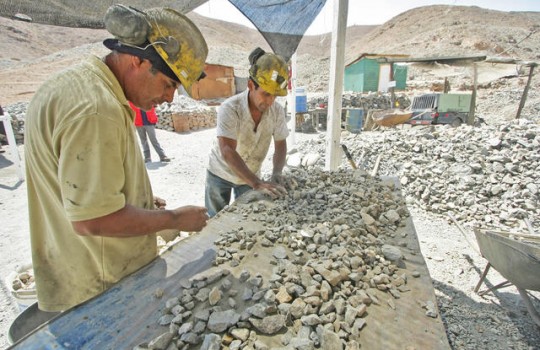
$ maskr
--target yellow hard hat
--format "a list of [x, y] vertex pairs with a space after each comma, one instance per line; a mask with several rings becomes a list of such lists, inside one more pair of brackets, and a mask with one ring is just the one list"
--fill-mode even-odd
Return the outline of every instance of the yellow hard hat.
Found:
[[[208, 47], [200, 31], [188, 17], [172, 9], [166, 8], [152, 8], [143, 12], [133, 8], [122, 5], [113, 5], [108, 10], [104, 20], [106, 29], [115, 36], [116, 41], [106, 40], [103, 44], [112, 49], [140, 56], [152, 60], [153, 49], [166, 64], [165, 69], [160, 69], [180, 82], [190, 96], [192, 84], [205, 75], [203, 71], [208, 53]], [[163, 68], [157, 63], [158, 69]]]
[[249, 72], [251, 78], [265, 91], [275, 96], [287, 96], [288, 72], [288, 68], [286, 63], [282, 57], [273, 53], [268, 53], [258, 47], [250, 54], [249, 58], [251, 65]]

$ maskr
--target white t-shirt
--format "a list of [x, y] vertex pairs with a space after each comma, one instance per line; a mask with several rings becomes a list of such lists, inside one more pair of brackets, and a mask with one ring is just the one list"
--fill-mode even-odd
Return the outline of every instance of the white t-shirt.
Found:
[[[236, 150], [249, 169], [258, 176], [263, 162], [268, 152], [272, 138], [276, 141], [285, 140], [289, 133], [285, 119], [285, 112], [283, 107], [275, 101], [263, 114], [256, 130], [255, 125], [248, 106], [248, 97], [249, 89], [228, 99], [218, 108], [217, 119], [217, 137], [225, 137], [236, 140], [237, 144]], [[210, 154], [208, 171], [223, 179], [238, 185], [245, 184], [228, 166], [221, 153], [219, 146], [218, 139], [216, 138]]]

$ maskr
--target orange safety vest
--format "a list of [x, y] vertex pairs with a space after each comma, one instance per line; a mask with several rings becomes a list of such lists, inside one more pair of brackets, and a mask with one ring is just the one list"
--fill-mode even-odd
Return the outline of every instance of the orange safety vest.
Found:
[[[135, 126], [143, 126], [143, 124], [141, 110], [137, 107], [131, 102], [129, 102], [130, 106], [135, 112], [136, 113], [135, 120]], [[154, 107], [151, 108], [153, 109], [146, 111], [146, 113], [147, 119], [150, 124], [156, 124], [158, 120], [158, 118]]]

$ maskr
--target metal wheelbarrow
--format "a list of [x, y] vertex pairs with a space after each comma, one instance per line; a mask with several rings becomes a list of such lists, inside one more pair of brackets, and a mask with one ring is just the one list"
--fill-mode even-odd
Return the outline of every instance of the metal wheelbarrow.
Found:
[[[488, 262], [474, 291], [480, 295], [482, 295], [490, 291], [508, 286], [512, 284], [516, 287], [525, 304], [528, 311], [535, 324], [540, 327], [540, 315], [534, 306], [529, 296], [527, 290], [536, 291], [540, 291], [540, 236], [533, 234], [521, 234], [490, 230], [476, 229], [474, 231], [482, 255]], [[479, 293], [478, 291], [486, 277], [488, 272], [491, 267], [495, 268], [507, 281], [501, 283], [486, 290]]]

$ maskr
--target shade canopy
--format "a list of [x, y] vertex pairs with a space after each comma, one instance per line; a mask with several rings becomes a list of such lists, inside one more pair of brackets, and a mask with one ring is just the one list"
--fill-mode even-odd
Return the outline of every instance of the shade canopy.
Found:
[[275, 53], [284, 57], [287, 62], [293, 55], [306, 31], [322, 9], [327, 0], [229, 0], [236, 8], [248, 18], [263, 36]]
[[[322, 9], [327, 0], [229, 0], [238, 10], [248, 18], [262, 35], [276, 54], [283, 56], [287, 62], [293, 55], [306, 31]], [[109, 6], [114, 3], [109, 0], [94, 0], [90, 1], [70, 0], [42, 0], [38, 1], [30, 0], [0, 0], [0, 16], [59, 26], [87, 28], [104, 28], [103, 18]], [[169, 7], [185, 14], [204, 4], [208, 0], [156, 0], [152, 1], [134, 0], [125, 0], [117, 2], [143, 10], [154, 7]]]

